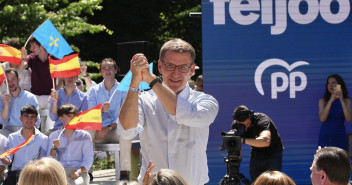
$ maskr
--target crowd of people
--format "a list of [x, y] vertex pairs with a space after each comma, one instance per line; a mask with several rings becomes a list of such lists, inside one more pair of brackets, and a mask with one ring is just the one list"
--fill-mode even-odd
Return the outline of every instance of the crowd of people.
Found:
[[[209, 182], [206, 152], [209, 134], [209, 127], [214, 121], [219, 110], [219, 104], [215, 98], [203, 92], [203, 77], [199, 76], [195, 83], [196, 89], [189, 88], [188, 80], [195, 72], [195, 50], [189, 43], [181, 39], [173, 39], [164, 43], [160, 50], [158, 65], [159, 77], [149, 71], [148, 59], [142, 54], [135, 54], [130, 61], [132, 76], [128, 91], [117, 90], [120, 84], [115, 78], [119, 68], [112, 58], [104, 58], [100, 63], [100, 71], [103, 81], [97, 84], [90, 79], [85, 65], [81, 65], [81, 73], [85, 81], [87, 92], [82, 91], [83, 82], [76, 76], [52, 80], [50, 76], [48, 59], [50, 55], [36, 39], [29, 40], [31, 54], [27, 55], [27, 51], [22, 47], [22, 65], [2, 64], [6, 75], [9, 92], [3, 91], [0, 101], [1, 124], [0, 139], [0, 153], [13, 148], [30, 139], [32, 139], [14, 154], [0, 158], [0, 180], [5, 185], [40, 184], [89, 184], [94, 156], [93, 147], [94, 143], [120, 143], [120, 184], [149, 184], [202, 185]], [[341, 77], [336, 74], [327, 78], [325, 95], [319, 102], [319, 118], [323, 122], [319, 144], [325, 148], [318, 149], [311, 168], [312, 184], [347, 184], [351, 170], [349, 154], [344, 150], [348, 148], [342, 133], [346, 133], [345, 128], [332, 123], [352, 120], [351, 102], [347, 95], [346, 87]], [[294, 185], [294, 181], [282, 172], [283, 146], [279, 132], [270, 117], [262, 113], [255, 113], [242, 104], [234, 110], [232, 129], [243, 130], [240, 142], [251, 146], [250, 176], [255, 185], [277, 184]], [[102, 129], [97, 131], [73, 130], [63, 128], [80, 112], [93, 108], [102, 103]], [[140, 140], [141, 166], [137, 182], [130, 182], [128, 177], [131, 170], [131, 148], [132, 142], [138, 136]], [[139, 90], [139, 84], [143, 81], [149, 84], [150, 90], [145, 91]], [[340, 169], [347, 173], [335, 173]], [[30, 80], [25, 83], [21, 83], [23, 79]]]

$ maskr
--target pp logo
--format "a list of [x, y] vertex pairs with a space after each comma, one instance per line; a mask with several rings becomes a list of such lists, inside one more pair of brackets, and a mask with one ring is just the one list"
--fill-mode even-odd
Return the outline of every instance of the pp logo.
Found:
[[[297, 67], [304, 65], [309, 65], [309, 63], [304, 61], [298, 61], [290, 65], [285, 61], [280, 59], [268, 59], [261, 63], [257, 68], [255, 72], [254, 81], [255, 79], [255, 85], [258, 91], [261, 95], [264, 95], [264, 93], [261, 81], [262, 75], [263, 73], [268, 67], [276, 65], [281, 66], [287, 69], [289, 73], [289, 75], [283, 72], [275, 72], [271, 74], [271, 98], [273, 99], [277, 99], [277, 96], [278, 92], [284, 92], [289, 86], [289, 90], [290, 98], [295, 98], [296, 96], [296, 92], [298, 91], [302, 91], [306, 88], [307, 84], [307, 78], [305, 74], [303, 72], [297, 71], [292, 72], [292, 70], [296, 68]], [[280, 77], [282, 80], [282, 85], [280, 86], [279, 87], [277, 82]], [[296, 84], [296, 78], [300, 78], [300, 85]]]

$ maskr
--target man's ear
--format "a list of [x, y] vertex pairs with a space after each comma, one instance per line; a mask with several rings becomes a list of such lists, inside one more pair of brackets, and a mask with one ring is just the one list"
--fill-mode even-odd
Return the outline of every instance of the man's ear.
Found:
[[158, 63], [158, 70], [161, 75], [162, 73], [162, 62], [159, 58]]
[[63, 118], [59, 116], [60, 117], [58, 117], [61, 122], [63, 123]]
[[320, 184], [326, 184], [328, 181], [329, 180], [327, 175], [325, 171], [323, 170], [321, 170], [320, 175], [320, 179], [318, 180], [322, 183]]

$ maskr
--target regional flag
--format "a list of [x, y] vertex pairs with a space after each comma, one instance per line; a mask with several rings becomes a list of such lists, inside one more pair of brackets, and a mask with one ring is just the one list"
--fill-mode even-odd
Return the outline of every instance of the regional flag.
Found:
[[7, 156], [12, 155], [17, 152], [20, 148], [28, 144], [34, 137], [34, 134], [33, 136], [30, 132], [29, 137], [26, 141], [19, 145], [13, 148], [12, 148], [1, 154], [0, 155], [2, 157], [3, 157]]
[[59, 59], [62, 59], [65, 55], [69, 54], [73, 51], [69, 45], [63, 37], [54, 26], [49, 19], [48, 20], [44, 22], [41, 26], [38, 27], [36, 31], [32, 34], [38, 41], [46, 50], [49, 53]]
[[77, 130], [75, 129], [86, 130], [101, 130], [102, 124], [102, 118], [101, 109], [102, 105], [100, 102], [98, 105], [90, 109], [80, 113], [70, 121], [68, 125], [64, 128], [66, 129]]
[[73, 54], [65, 57], [60, 60], [55, 60], [51, 58], [49, 58], [49, 66], [51, 77], [52, 78], [63, 78], [67, 77], [78, 76], [80, 73], [80, 64], [79, 60], [78, 53], [77, 54]]
[[13, 47], [7, 45], [1, 44], [0, 45], [0, 61], [12, 63], [19, 65], [21, 65], [21, 51]]

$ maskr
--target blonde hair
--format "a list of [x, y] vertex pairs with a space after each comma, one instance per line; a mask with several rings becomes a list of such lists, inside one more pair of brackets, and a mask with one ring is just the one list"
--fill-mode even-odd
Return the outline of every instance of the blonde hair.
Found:
[[267, 171], [263, 173], [262, 173], [255, 181], [253, 185], [296, 185], [292, 178], [291, 178], [285, 174], [279, 171]]
[[165, 185], [163, 184], [172, 185], [188, 185], [187, 181], [178, 173], [175, 171], [168, 169], [160, 169], [159, 171], [151, 175], [150, 179], [149, 180], [148, 185]]
[[65, 171], [62, 165], [56, 160], [52, 158], [51, 158], [46, 157], [39, 160], [32, 161], [28, 162], [22, 170], [19, 177], [18, 185], [66, 185], [68, 184]]

